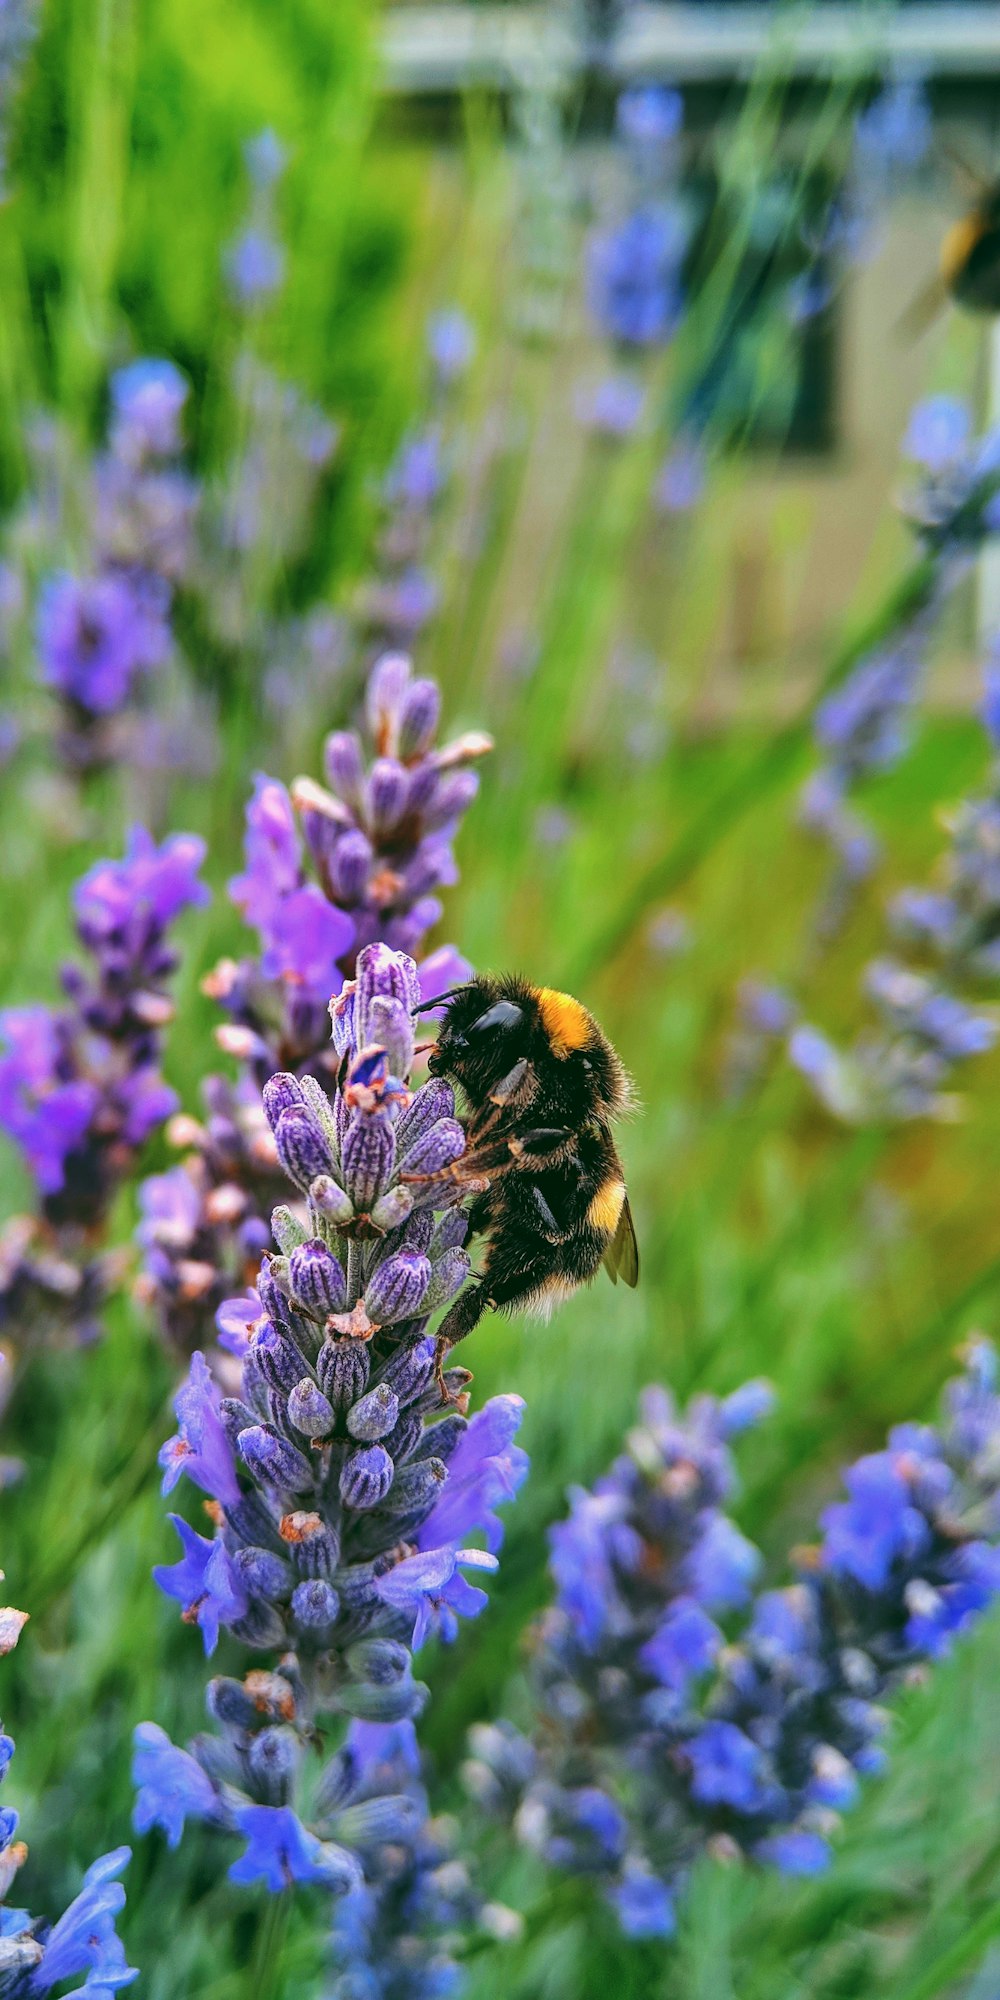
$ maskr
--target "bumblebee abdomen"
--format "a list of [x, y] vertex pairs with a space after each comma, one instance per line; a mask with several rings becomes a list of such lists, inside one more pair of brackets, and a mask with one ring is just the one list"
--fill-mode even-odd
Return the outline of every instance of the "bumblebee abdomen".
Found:
[[586, 1211], [586, 1224], [595, 1232], [609, 1238], [613, 1236], [620, 1220], [626, 1197], [625, 1181], [616, 1173], [612, 1173], [596, 1190]]

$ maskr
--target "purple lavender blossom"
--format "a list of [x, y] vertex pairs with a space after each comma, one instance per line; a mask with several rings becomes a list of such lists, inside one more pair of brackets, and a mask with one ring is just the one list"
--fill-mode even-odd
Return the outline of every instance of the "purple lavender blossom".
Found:
[[738, 1640], [725, 1646], [710, 1603], [692, 1586], [693, 1558], [728, 1519], [721, 1510], [733, 1487], [726, 1437], [762, 1412], [758, 1388], [720, 1405], [701, 1397], [682, 1420], [662, 1392], [651, 1393], [625, 1453], [590, 1494], [575, 1494], [570, 1520], [553, 1533], [556, 1602], [537, 1627], [531, 1675], [541, 1722], [532, 1742], [506, 1724], [473, 1730], [466, 1782], [481, 1806], [512, 1821], [520, 1839], [553, 1866], [584, 1874], [602, 1888], [629, 1936], [669, 1936], [678, 1896], [698, 1855], [719, 1842], [790, 1875], [813, 1875], [826, 1866], [839, 1819], [884, 1760], [885, 1699], [916, 1662], [940, 1657], [1000, 1593], [997, 1360], [990, 1344], [976, 1338], [965, 1352], [965, 1372], [947, 1388], [940, 1427], [904, 1423], [891, 1433], [885, 1450], [862, 1459], [845, 1474], [848, 1498], [826, 1509], [819, 1549], [802, 1554], [796, 1582], [757, 1594]]
[[0, 1319], [20, 1333], [69, 1322], [83, 1330], [94, 1327], [103, 1290], [101, 1258], [92, 1255], [94, 1233], [103, 1225], [115, 1194], [149, 1135], [175, 1111], [177, 1099], [160, 1074], [162, 1034], [173, 1013], [166, 986], [178, 962], [167, 941], [168, 929], [184, 908], [207, 899], [198, 877], [204, 846], [194, 835], [172, 835], [159, 848], [143, 828], [135, 828], [123, 860], [98, 862], [79, 882], [74, 899], [77, 935], [90, 963], [66, 965], [61, 976], [67, 1001], [60, 1009], [41, 1004], [0, 1010], [0, 1126], [20, 1148], [36, 1184], [40, 1214], [36, 1222], [25, 1218], [18, 1247], [8, 1235], [9, 1256], [0, 1260]]
[[612, 340], [628, 348], [642, 348], [667, 341], [675, 330], [682, 311], [681, 269], [687, 245], [687, 230], [679, 211], [663, 202], [637, 208], [618, 225], [596, 232], [590, 244], [588, 264], [588, 303], [596, 322]]
[[274, 195], [284, 170], [286, 159], [285, 151], [273, 131], [265, 130], [248, 142], [244, 149], [244, 159], [251, 190], [250, 211], [246, 222], [224, 253], [223, 269], [230, 292], [237, 304], [245, 308], [262, 304], [280, 292], [284, 282], [286, 263], [284, 250], [275, 232]]
[[[413, 1868], [424, 1869], [435, 1846], [412, 1802], [366, 1809], [351, 1738], [320, 1780], [312, 1818], [297, 1805], [298, 1772], [321, 1712], [372, 1724], [403, 1724], [420, 1712], [428, 1691], [412, 1678], [412, 1654], [432, 1632], [451, 1639], [461, 1619], [478, 1615], [488, 1600], [474, 1579], [495, 1570], [502, 1530], [496, 1506], [515, 1495], [528, 1466], [514, 1439], [523, 1409], [517, 1397], [497, 1397], [469, 1420], [466, 1369], [449, 1369], [442, 1409], [430, 1323], [469, 1274], [459, 1182], [432, 1177], [464, 1144], [448, 1091], [437, 1079], [413, 1092], [409, 1080], [421, 991], [414, 960], [383, 945], [368, 945], [331, 1010], [340, 1089], [333, 1103], [312, 1075], [276, 1074], [263, 1098], [280, 1162], [294, 1186], [296, 1207], [277, 1208], [272, 1222], [281, 1253], [265, 1259], [255, 1289], [221, 1307], [220, 1324], [242, 1358], [236, 1393], [221, 1398], [200, 1354], [176, 1402], [180, 1430], [161, 1453], [166, 1491], [184, 1474], [209, 1495], [215, 1536], [205, 1537], [174, 1516], [182, 1560], [155, 1570], [156, 1579], [213, 1651], [222, 1627], [262, 1654], [282, 1655], [279, 1670], [212, 1684], [209, 1709], [224, 1732], [177, 1751], [149, 1724], [137, 1736], [137, 1826], [161, 1824], [174, 1841], [188, 1815], [248, 1837], [248, 1850], [230, 1874], [278, 1890], [290, 1881], [318, 1882], [348, 1897], [361, 1895], [361, 1874], [344, 1849], [361, 1851], [369, 1891], [386, 1863], [373, 1854], [405, 1825], [414, 1828]], [[393, 706], [378, 709], [379, 727], [391, 733], [400, 719]]]
[[109, 573], [80, 578], [66, 574], [51, 578], [43, 589], [38, 610], [38, 642], [43, 681], [64, 696], [73, 706], [92, 716], [108, 715], [123, 706], [132, 692], [137, 676], [165, 662], [170, 646], [167, 593], [152, 579]]
[[[246, 871], [231, 884], [233, 899], [257, 927], [262, 947], [259, 962], [219, 968], [210, 988], [228, 1009], [238, 1029], [232, 1049], [246, 1055], [261, 1078], [275, 1067], [331, 1069], [326, 1049], [326, 1006], [353, 970], [359, 950], [376, 939], [409, 954], [419, 951], [425, 934], [442, 913], [436, 891], [457, 879], [451, 841], [479, 785], [470, 765], [490, 747], [488, 739], [474, 734], [435, 749], [440, 696], [433, 682], [413, 678], [407, 659], [389, 654], [378, 662], [367, 683], [365, 742], [355, 731], [333, 733], [324, 747], [328, 789], [302, 777], [288, 791], [275, 781], [259, 776], [247, 814]], [[421, 996], [428, 1001], [465, 976], [464, 963], [446, 946], [424, 962]]]
[[646, 407], [646, 392], [641, 382], [626, 374], [619, 373], [603, 378], [598, 384], [580, 389], [575, 400], [576, 413], [581, 423], [596, 435], [614, 442], [626, 438], [634, 433], [642, 421]]

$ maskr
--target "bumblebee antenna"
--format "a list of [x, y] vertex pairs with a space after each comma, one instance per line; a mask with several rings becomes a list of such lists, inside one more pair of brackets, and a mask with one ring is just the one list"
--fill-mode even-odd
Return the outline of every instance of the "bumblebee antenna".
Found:
[[469, 981], [464, 981], [441, 994], [422, 1002], [411, 1011], [417, 1016], [431, 1011], [443, 1005], [466, 989]]

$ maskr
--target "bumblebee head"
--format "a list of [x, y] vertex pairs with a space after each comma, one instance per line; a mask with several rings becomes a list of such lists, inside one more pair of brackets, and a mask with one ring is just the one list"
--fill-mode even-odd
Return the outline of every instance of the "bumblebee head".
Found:
[[516, 977], [482, 977], [470, 982], [449, 1000], [436, 1046], [428, 1062], [432, 1074], [454, 1077], [474, 1104], [484, 1101], [498, 1082], [523, 1060], [531, 1067], [536, 1102], [543, 1099], [553, 1115], [567, 1116], [577, 1123], [588, 1117], [612, 1118], [628, 1107], [630, 1092], [628, 1077], [613, 1047], [588, 1011], [572, 996], [552, 989], [536, 987]]

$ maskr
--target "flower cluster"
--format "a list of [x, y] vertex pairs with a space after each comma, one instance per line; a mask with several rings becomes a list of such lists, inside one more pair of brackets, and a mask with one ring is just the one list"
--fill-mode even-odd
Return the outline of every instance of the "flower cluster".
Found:
[[59, 1274], [102, 1226], [113, 1197], [151, 1132], [176, 1110], [176, 1096], [161, 1076], [161, 1035], [173, 1012], [166, 986], [177, 964], [167, 933], [182, 909], [207, 899], [198, 875], [205, 848], [196, 836], [174, 835], [158, 848], [146, 829], [134, 828], [123, 860], [98, 862], [77, 884], [74, 902], [77, 935], [90, 963], [66, 965], [61, 976], [67, 1003], [58, 1009], [39, 1003], [0, 1011], [0, 1126], [21, 1149], [38, 1189], [39, 1226], [7, 1233], [3, 1291], [7, 1308], [25, 1281], [36, 1286], [48, 1270], [53, 1284], [41, 1286], [53, 1301], [63, 1300], [75, 1317], [88, 1288], [82, 1273], [75, 1285]]
[[[916, 970], [890, 957], [879, 957], [868, 966], [865, 985], [879, 1017], [878, 1029], [861, 1033], [850, 1050], [840, 1050], [814, 1026], [802, 1023], [792, 1031], [789, 1054], [832, 1115], [851, 1123], [950, 1115], [954, 1101], [943, 1089], [957, 1065], [990, 1049], [998, 1030], [991, 1014], [953, 989], [997, 976], [996, 934], [1000, 926], [1000, 825], [995, 776], [992, 791], [962, 803], [949, 818], [950, 846], [943, 860], [941, 887], [905, 890], [895, 900], [890, 914], [896, 935], [930, 962], [931, 970]], [[984, 713], [996, 749], [991, 695]]]
[[352, 2000], [361, 1991], [378, 2000], [435, 2000], [458, 1989], [459, 1969], [450, 1953], [455, 1935], [468, 1939], [478, 1930], [504, 1940], [518, 1934], [518, 1918], [503, 1906], [484, 1904], [459, 1853], [459, 1830], [453, 1820], [430, 1816], [426, 1792], [421, 1781], [421, 1760], [412, 1722], [391, 1725], [352, 1723], [340, 1759], [346, 1801], [352, 1810], [351, 1841], [362, 1867], [362, 1883], [335, 1905], [332, 1947], [336, 1972], [329, 2000]]
[[[156, 1572], [157, 1582], [199, 1628], [209, 1653], [224, 1625], [246, 1646], [281, 1654], [278, 1705], [253, 1693], [271, 1675], [253, 1676], [240, 1696], [225, 1682], [212, 1711], [230, 1732], [179, 1753], [156, 1738], [157, 1758], [141, 1767], [140, 1822], [178, 1831], [185, 1812], [247, 1832], [253, 1853], [284, 1856], [270, 1868], [245, 1857], [243, 1867], [279, 1888], [285, 1875], [320, 1880], [344, 1864], [316, 1851], [328, 1839], [323, 1810], [310, 1831], [297, 1809], [298, 1752], [321, 1713], [391, 1725], [419, 1714], [427, 1691], [412, 1675], [412, 1654], [433, 1630], [447, 1639], [487, 1603], [476, 1579], [495, 1569], [502, 1528], [495, 1507], [517, 1491], [528, 1461], [513, 1441], [523, 1408], [516, 1396], [498, 1396], [469, 1419], [467, 1370], [454, 1368], [438, 1381], [430, 1318], [455, 1295], [469, 1273], [459, 1182], [445, 1172], [461, 1155], [465, 1141], [448, 1086], [434, 1080], [412, 1091], [413, 1021], [422, 1004], [415, 964], [403, 954], [373, 944], [361, 952], [356, 975], [332, 1006], [341, 1087], [332, 1105], [315, 1078], [278, 1074], [265, 1087], [265, 1105], [281, 1164], [296, 1189], [296, 1207], [276, 1209], [272, 1224], [282, 1253], [264, 1260], [255, 1292], [228, 1302], [218, 1312], [222, 1343], [241, 1360], [239, 1394], [222, 1398], [200, 1353], [176, 1402], [180, 1430], [161, 1452], [166, 1491], [184, 1474], [207, 1493], [216, 1533], [206, 1538], [175, 1516], [183, 1560]], [[318, 1796], [332, 1800], [334, 1779], [327, 1773]], [[252, 1732], [263, 1713], [270, 1721], [262, 1739]]]
[[[218, 965], [205, 985], [232, 1017], [217, 1033], [223, 1050], [240, 1058], [246, 1073], [236, 1089], [217, 1078], [208, 1080], [205, 1120], [178, 1119], [169, 1134], [188, 1153], [181, 1167], [144, 1185], [139, 1240], [146, 1254], [142, 1288], [171, 1344], [188, 1353], [212, 1325], [215, 1309], [235, 1284], [246, 1284], [267, 1239], [265, 1219], [278, 1196], [274, 1140], [260, 1113], [260, 1084], [277, 1068], [313, 1073], [332, 1096], [339, 1060], [329, 1044], [328, 1001], [354, 969], [359, 951], [376, 939], [413, 955], [442, 912], [436, 890], [455, 881], [454, 834], [479, 782], [470, 765], [490, 747], [487, 737], [469, 734], [437, 749], [434, 743], [440, 700], [435, 683], [412, 677], [407, 660], [387, 655], [368, 677], [365, 741], [352, 730], [329, 736], [324, 755], [329, 788], [301, 778], [288, 790], [276, 780], [258, 777], [247, 813], [244, 873], [230, 886], [234, 899], [259, 932], [260, 957]], [[418, 969], [424, 1003], [469, 975], [466, 962], [448, 945], [424, 958]]]
[[[28, 1848], [17, 1837], [19, 1815], [12, 1808], [0, 1808], [0, 2000], [22, 2000], [47, 1995], [69, 1979], [82, 1980], [73, 1994], [103, 2000], [133, 1983], [139, 1971], [128, 1966], [115, 1926], [125, 1902], [125, 1891], [118, 1879], [130, 1858], [130, 1848], [122, 1847], [101, 1857], [87, 1869], [80, 1892], [55, 1924], [31, 1916], [27, 1911], [8, 1907], [6, 1900]], [[11, 1609], [0, 1610], [0, 1655], [8, 1653], [17, 1642], [26, 1615]], [[5, 1778], [15, 1751], [13, 1739], [0, 1732], [0, 1783]]]
[[842, 920], [855, 887], [872, 873], [878, 851], [871, 830], [847, 803], [852, 792], [867, 778], [898, 763], [908, 746], [912, 716], [925, 675], [930, 624], [926, 611], [896, 634], [883, 648], [862, 658], [844, 683], [822, 702], [814, 719], [814, 735], [822, 760], [800, 795], [799, 824], [826, 843], [834, 858], [834, 872], [818, 914], [816, 926], [820, 939], [830, 939]]
[[[335, 731], [324, 747], [326, 787], [300, 777], [289, 791], [275, 780], [260, 775], [247, 811], [244, 873], [230, 885], [233, 899], [259, 933], [260, 959], [220, 965], [208, 988], [225, 1006], [233, 1025], [218, 1032], [222, 1048], [248, 1062], [260, 1082], [274, 1070], [314, 1067], [329, 1077], [336, 1065], [328, 1049], [327, 1004], [353, 970], [359, 950], [377, 940], [414, 956], [442, 913], [437, 891], [457, 879], [452, 841], [479, 784], [471, 765], [490, 748], [489, 738], [469, 734], [439, 748], [434, 745], [441, 698], [434, 682], [413, 678], [406, 658], [387, 654], [369, 676], [365, 703], [366, 741], [355, 731]], [[467, 966], [449, 946], [426, 958], [420, 972], [425, 1001], [467, 976]]]
[[112, 377], [108, 439], [92, 468], [87, 498], [91, 543], [87, 565], [77, 571], [54, 571], [43, 581], [37, 607], [36, 634], [41, 680], [59, 694], [63, 715], [60, 751], [74, 769], [88, 769], [121, 752], [123, 719], [142, 676], [165, 666], [172, 647], [170, 617], [173, 589], [189, 564], [197, 489], [177, 463], [182, 441], [180, 425], [189, 385], [169, 360], [137, 360]]
[[939, 1657], [1000, 1590], [999, 1400], [995, 1352], [980, 1339], [970, 1343], [964, 1373], [948, 1387], [941, 1427], [905, 1423], [891, 1433], [886, 1450], [860, 1459], [845, 1475], [848, 1498], [825, 1511], [821, 1545], [800, 1555], [797, 1582], [754, 1595], [738, 1642], [727, 1644], [718, 1613], [749, 1602], [758, 1558], [720, 1509], [732, 1476], [726, 1439], [762, 1410], [764, 1395], [754, 1383], [723, 1404], [701, 1399], [682, 1421], [661, 1391], [649, 1392], [626, 1454], [592, 1492], [573, 1495], [570, 1519], [551, 1536], [557, 1601], [538, 1629], [532, 1677], [543, 1720], [532, 1743], [505, 1727], [475, 1730], [466, 1778], [479, 1800], [515, 1819], [519, 1836], [553, 1865], [589, 1875], [603, 1887], [629, 1935], [666, 1935], [673, 1928], [676, 1897], [699, 1851], [740, 1852], [792, 1874], [815, 1873], [829, 1860], [829, 1841], [864, 1776], [884, 1762], [885, 1697], [914, 1664]]
[[244, 146], [244, 158], [251, 189], [250, 211], [242, 228], [226, 252], [224, 262], [225, 275], [234, 299], [243, 307], [261, 304], [280, 290], [284, 278], [285, 262], [283, 249], [276, 232], [273, 213], [274, 196], [286, 164], [285, 150], [273, 132], [265, 129]]
[[969, 408], [958, 398], [935, 396], [919, 404], [913, 412], [904, 443], [904, 455], [920, 476], [903, 500], [903, 512], [916, 530], [923, 546], [948, 575], [961, 574], [981, 544], [1000, 529], [1000, 429], [994, 428], [977, 439], [972, 436]]
[[449, 414], [458, 388], [473, 358], [474, 340], [471, 327], [462, 313], [451, 307], [432, 316], [427, 333], [430, 380], [423, 420], [404, 436], [381, 485], [381, 522], [376, 540], [376, 573], [361, 585], [355, 611], [372, 650], [413, 648], [438, 609], [439, 589], [427, 563], [436, 515], [451, 477], [452, 452], [449, 446]]

